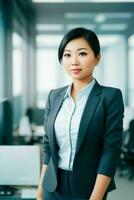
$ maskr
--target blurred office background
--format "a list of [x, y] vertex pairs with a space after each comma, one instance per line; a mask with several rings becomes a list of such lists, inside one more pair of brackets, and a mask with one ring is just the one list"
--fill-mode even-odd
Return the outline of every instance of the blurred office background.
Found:
[[[48, 93], [51, 89], [63, 86], [69, 84], [71, 81], [64, 71], [63, 67], [59, 63], [57, 57], [57, 50], [60, 42], [64, 34], [72, 28], [80, 26], [88, 28], [96, 32], [100, 40], [101, 48], [101, 62], [96, 68], [94, 76], [100, 84], [107, 85], [120, 88], [123, 94], [125, 109], [124, 125], [123, 144], [123, 151], [117, 177], [117, 181], [120, 189], [116, 192], [111, 193], [108, 200], [112, 199], [117, 200], [132, 200], [134, 196], [133, 185], [134, 187], [134, 145], [131, 150], [131, 154], [126, 154], [128, 153], [130, 133], [130, 123], [134, 118], [134, 28], [134, 0], [0, 0], [0, 145], [33, 145], [42, 143], [43, 129], [43, 117], [45, 110], [45, 105]], [[131, 132], [134, 136], [134, 127]], [[134, 142], [134, 137], [130, 139]]]

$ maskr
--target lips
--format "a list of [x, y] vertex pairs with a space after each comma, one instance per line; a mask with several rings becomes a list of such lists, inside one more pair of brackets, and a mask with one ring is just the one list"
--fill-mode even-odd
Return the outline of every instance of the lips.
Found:
[[70, 71], [74, 73], [74, 74], [78, 74], [82, 69], [73, 69]]

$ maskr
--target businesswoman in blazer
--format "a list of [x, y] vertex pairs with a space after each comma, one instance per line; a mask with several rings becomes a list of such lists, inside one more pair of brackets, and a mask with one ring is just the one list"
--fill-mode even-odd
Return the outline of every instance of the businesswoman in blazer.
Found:
[[123, 125], [123, 103], [121, 91], [116, 88], [101, 86], [93, 77], [93, 73], [94, 69], [100, 60], [100, 45], [96, 34], [90, 30], [83, 28], [75, 28], [68, 32], [64, 37], [60, 44], [58, 54], [59, 60], [62, 64], [67, 72], [71, 77], [73, 81], [71, 85], [53, 90], [49, 94], [45, 112], [45, 121], [44, 152], [45, 156], [37, 195], [37, 200], [105, 200], [108, 192], [115, 189], [114, 177], [117, 164], [120, 154], [120, 150]]

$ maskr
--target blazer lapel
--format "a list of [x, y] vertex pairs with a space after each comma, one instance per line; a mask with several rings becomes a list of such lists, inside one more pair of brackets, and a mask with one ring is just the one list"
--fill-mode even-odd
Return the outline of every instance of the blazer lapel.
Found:
[[100, 98], [99, 93], [100, 95], [100, 88], [101, 88], [99, 84], [96, 82], [89, 96], [84, 109], [81, 120], [79, 129], [78, 134], [76, 146], [76, 153], [77, 153], [82, 143], [86, 133], [86, 131], [91, 120], [94, 112], [95, 112], [95, 110], [99, 102]]
[[56, 94], [53, 100], [52, 105], [52, 110], [50, 120], [48, 123], [49, 123], [49, 129], [50, 139], [51, 137], [50, 141], [50, 145], [52, 150], [52, 156], [56, 163], [55, 157], [56, 159], [56, 151], [57, 145], [55, 136], [54, 131], [54, 122], [59, 110], [62, 105], [65, 94], [67, 89], [67, 88], [66, 86], [63, 90]]

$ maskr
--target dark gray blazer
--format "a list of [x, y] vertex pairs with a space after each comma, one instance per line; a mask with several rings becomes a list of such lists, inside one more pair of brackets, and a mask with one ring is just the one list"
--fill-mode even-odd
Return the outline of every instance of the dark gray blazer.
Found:
[[[94, 186], [97, 174], [103, 174], [112, 178], [112, 179], [108, 188], [108, 191], [115, 189], [114, 176], [118, 160], [120, 156], [121, 150], [121, 142], [123, 127], [123, 113], [124, 109], [121, 91], [115, 88], [101, 86], [96, 82], [88, 98], [81, 120], [79, 129], [78, 134], [75, 157], [73, 167], [73, 175], [74, 186], [77, 193], [81, 195], [86, 196], [92, 191]], [[67, 87], [63, 87], [50, 92], [46, 106], [45, 113], [45, 122], [44, 151], [45, 157], [44, 164], [48, 164], [48, 165], [43, 181], [43, 187], [50, 192], [55, 191], [57, 184], [57, 171], [58, 157], [57, 153], [59, 148], [56, 142], [54, 126], [55, 119], [60, 108], [62, 104], [65, 93], [66, 93]]]

